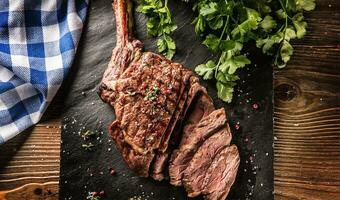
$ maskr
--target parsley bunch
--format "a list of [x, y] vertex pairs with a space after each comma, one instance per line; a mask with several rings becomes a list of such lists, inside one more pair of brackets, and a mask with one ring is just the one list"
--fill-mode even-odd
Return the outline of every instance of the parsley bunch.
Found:
[[305, 35], [307, 23], [304, 21], [303, 12], [315, 9], [315, 0], [230, 0], [197, 0], [193, 8], [197, 11], [198, 15], [193, 22], [196, 33], [205, 38], [204, 43], [209, 49], [221, 54], [217, 62], [210, 60], [206, 63], [196, 67], [195, 71], [206, 80], [215, 78], [218, 97], [227, 102], [231, 102], [233, 94], [233, 89], [239, 77], [234, 73], [239, 69], [252, 62], [245, 56], [246, 51], [243, 47], [245, 43], [256, 43], [257, 48], [261, 48], [263, 53], [269, 55], [273, 56], [273, 61], [275, 65], [281, 68], [285, 66], [293, 53], [293, 48], [290, 42], [292, 39], [301, 38]]
[[[204, 38], [203, 44], [207, 46], [212, 51], [220, 55], [217, 60], [210, 60], [206, 63], [199, 65], [195, 69], [196, 73], [202, 76], [204, 80], [215, 79], [218, 97], [226, 102], [231, 102], [234, 88], [239, 77], [236, 75], [237, 70], [252, 62], [246, 57], [247, 50], [243, 48], [246, 43], [254, 43], [265, 54], [273, 57], [273, 64], [281, 68], [285, 67], [293, 53], [293, 48], [290, 42], [294, 39], [300, 39], [305, 35], [307, 24], [304, 20], [304, 12], [313, 10], [315, 7], [315, 0], [195, 0], [193, 3], [193, 10], [198, 14], [193, 22], [197, 34]], [[152, 23], [153, 18], [149, 18], [147, 26], [149, 31], [155, 26], [160, 27], [159, 23]], [[156, 0], [142, 0], [151, 4], [151, 2], [160, 2]], [[165, 30], [169, 35], [175, 28]], [[147, 4], [143, 3], [140, 7], [148, 8]], [[171, 27], [176, 27], [171, 20]], [[157, 13], [154, 8], [152, 14]], [[151, 12], [143, 12], [150, 15]], [[163, 31], [157, 29], [158, 33]], [[171, 14], [167, 15], [171, 19]]]
[[173, 23], [172, 17], [170, 11], [168, 7], [168, 0], [140, 0], [138, 5], [137, 11], [145, 14], [148, 18], [146, 26], [147, 26], [147, 31], [149, 36], [156, 37], [158, 38], [157, 43], [158, 51], [164, 55], [168, 58], [171, 59], [175, 53], [176, 45], [174, 41], [171, 37], [170, 34], [177, 29], [177, 25]]

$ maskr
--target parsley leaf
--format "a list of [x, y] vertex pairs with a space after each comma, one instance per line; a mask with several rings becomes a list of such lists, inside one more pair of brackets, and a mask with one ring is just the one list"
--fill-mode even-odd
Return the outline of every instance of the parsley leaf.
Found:
[[260, 25], [262, 29], [263, 27], [264, 31], [269, 32], [271, 32], [272, 29], [276, 27], [276, 25], [277, 25], [275, 20], [271, 16], [267, 15], [261, 22]]
[[292, 18], [293, 24], [296, 30], [296, 34], [297, 38], [301, 38], [305, 35], [306, 31], [307, 22], [303, 21], [304, 18], [302, 13], [299, 13], [297, 14]]
[[173, 21], [171, 13], [167, 5], [169, 0], [139, 0], [139, 6], [137, 7], [137, 11], [145, 14], [148, 18], [146, 25], [148, 35], [152, 37], [158, 37], [157, 43], [158, 51], [164, 55], [168, 58], [171, 59], [175, 53], [176, 47], [174, 40], [169, 36], [177, 29], [177, 25]]
[[210, 3], [203, 5], [201, 9], [200, 8], [199, 12], [202, 16], [206, 16], [212, 14], [213, 14], [218, 11], [217, 7], [217, 3], [213, 2], [210, 2]]
[[216, 86], [217, 90], [217, 94], [220, 99], [226, 102], [230, 103], [232, 100], [233, 94], [234, 88], [233, 90], [233, 85], [226, 84], [219, 81], [217, 81]]
[[310, 11], [315, 9], [316, 3], [315, 5], [315, 0], [296, 0], [296, 3], [297, 9], [302, 9], [306, 11]]
[[195, 72], [201, 76], [202, 76], [204, 80], [208, 80], [213, 78], [214, 70], [215, 72], [216, 65], [213, 61], [209, 61], [205, 64], [198, 65], [195, 69]]
[[286, 63], [290, 60], [290, 57], [293, 53], [293, 48], [290, 43], [286, 40], [283, 43], [282, 48], [281, 46], [280, 53], [281, 57], [285, 64]]

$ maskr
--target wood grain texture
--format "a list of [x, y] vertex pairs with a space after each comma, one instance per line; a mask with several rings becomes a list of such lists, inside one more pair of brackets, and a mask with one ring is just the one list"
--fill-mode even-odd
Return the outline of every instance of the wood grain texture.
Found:
[[39, 199], [46, 199], [50, 200], [54, 199], [58, 199], [60, 160], [60, 143], [61, 121], [58, 119], [53, 119], [38, 123], [35, 127], [20, 134], [0, 147], [0, 200]]
[[305, 15], [309, 24], [308, 33], [303, 40], [297, 41], [294, 45], [295, 51], [292, 60], [284, 70], [276, 70], [274, 76], [275, 93], [274, 120], [274, 185], [275, 199], [306, 199], [311, 200], [340, 199], [340, 49], [335, 47], [340, 41], [340, 2], [319, 0], [317, 10]]
[[30, 183], [15, 189], [11, 190], [4, 191], [0, 191], [0, 199], [3, 200], [25, 200], [23, 199], [32, 200], [54, 200], [58, 199], [58, 193], [59, 187], [58, 182], [47, 182], [42, 184], [36, 183]]

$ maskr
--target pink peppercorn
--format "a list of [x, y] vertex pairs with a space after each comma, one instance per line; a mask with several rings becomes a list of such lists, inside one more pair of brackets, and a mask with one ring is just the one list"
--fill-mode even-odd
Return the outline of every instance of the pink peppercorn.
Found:
[[252, 106], [253, 109], [256, 110], [260, 107], [259, 106], [257, 103], [254, 103]]

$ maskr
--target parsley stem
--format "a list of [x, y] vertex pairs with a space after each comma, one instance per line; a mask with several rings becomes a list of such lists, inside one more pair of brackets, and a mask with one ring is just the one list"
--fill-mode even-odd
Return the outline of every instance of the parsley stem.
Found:
[[[285, 7], [281, 0], [279, 0], [279, 2], [282, 8], [286, 14], [287, 16], [288, 14], [286, 8], [286, 6]], [[287, 3], [289, 1], [286, 0], [286, 5]]]
[[281, 0], [279, 0], [280, 4], [282, 8], [286, 14], [285, 19], [285, 23], [283, 33], [283, 39], [277, 51], [277, 55], [276, 53], [274, 64], [277, 65], [278, 65], [277, 61], [279, 56], [280, 51], [286, 39], [286, 32], [288, 25], [288, 16], [289, 18], [286, 7], [288, 6], [288, 0], [284, 1], [286, 2], [286, 5], [283, 4]]
[[[224, 27], [219, 39], [218, 44], [219, 45], [220, 43], [223, 38], [223, 37], [226, 32], [229, 22], [229, 18], [230, 18], [228, 14], [227, 18], [226, 23], [225, 21]], [[225, 56], [225, 52], [222, 52], [221, 57], [220, 57], [218, 62], [215, 68], [215, 72], [214, 75], [216, 79], [217, 75], [217, 74], [219, 66], [221, 62], [221, 58]]]
[[221, 55], [217, 64], [215, 68], [215, 74], [214, 75], [216, 79], [217, 77], [217, 75], [219, 67], [221, 63], [222, 58], [224, 58], [226, 53], [224, 50], [221, 54]]
[[229, 23], [229, 14], [227, 17], [227, 21], [226, 21], [222, 32], [219, 39], [219, 44], [222, 39], [226, 31], [227, 27]]

